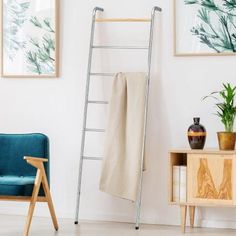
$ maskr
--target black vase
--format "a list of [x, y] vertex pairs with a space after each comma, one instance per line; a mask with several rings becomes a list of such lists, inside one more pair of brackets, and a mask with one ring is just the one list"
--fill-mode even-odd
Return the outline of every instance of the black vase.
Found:
[[205, 144], [206, 136], [206, 130], [203, 125], [200, 124], [200, 119], [199, 117], [195, 117], [194, 119], [193, 117], [194, 124], [191, 125], [188, 129], [188, 134], [187, 132], [188, 138], [188, 139], [191, 149], [203, 149]]

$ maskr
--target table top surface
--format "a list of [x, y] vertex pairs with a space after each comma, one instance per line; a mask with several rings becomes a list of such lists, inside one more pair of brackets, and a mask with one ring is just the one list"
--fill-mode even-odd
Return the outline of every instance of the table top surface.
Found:
[[229, 154], [233, 155], [231, 154], [236, 154], [236, 150], [220, 150], [216, 148], [212, 148], [202, 149], [203, 150], [199, 149], [182, 148], [178, 148], [174, 149], [170, 149], [169, 152], [170, 153], [178, 153], [195, 154], [223, 154], [221, 155], [225, 154], [229, 155]]

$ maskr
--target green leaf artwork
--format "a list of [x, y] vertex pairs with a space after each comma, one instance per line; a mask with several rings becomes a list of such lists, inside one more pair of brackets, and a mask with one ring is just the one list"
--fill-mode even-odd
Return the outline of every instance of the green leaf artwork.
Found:
[[55, 32], [51, 24], [50, 19], [46, 18], [45, 18], [41, 20], [37, 17], [36, 16], [32, 16], [30, 20], [30, 21], [33, 25], [35, 27], [39, 28], [42, 32], [42, 36], [33, 38], [34, 37], [30, 37], [29, 43], [31, 44], [31, 49], [26, 52], [28, 66], [28, 70], [32, 72], [40, 75], [43, 74], [47, 74], [54, 73], [55, 69], [55, 43], [54, 36]]
[[5, 77], [44, 77], [54, 77], [58, 76], [58, 64], [56, 61], [57, 42], [56, 21], [58, 14], [57, 0], [2, 0], [2, 22], [3, 30], [2, 53], [2, 76]]
[[212, 51], [218, 53], [236, 53], [236, 0], [183, 0], [185, 5], [189, 7], [194, 7], [198, 6], [196, 17], [198, 18], [198, 23], [191, 28], [190, 31], [193, 36], [197, 37], [200, 43], [205, 45]]
[[4, 49], [6, 54], [10, 60], [14, 60], [13, 59], [16, 55], [18, 51], [26, 46], [26, 40], [22, 39], [18, 36], [18, 32], [19, 32], [26, 21], [27, 19], [26, 12], [30, 6], [30, 2], [28, 1], [23, 1], [25, 2], [14, 0], [10, 0], [6, 1], [3, 1], [3, 7], [5, 10], [3, 13], [4, 24], [3, 29], [3, 33]]

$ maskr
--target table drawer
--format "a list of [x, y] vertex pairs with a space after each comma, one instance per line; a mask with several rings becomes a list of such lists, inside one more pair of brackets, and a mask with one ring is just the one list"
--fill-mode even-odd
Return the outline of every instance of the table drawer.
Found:
[[235, 198], [234, 190], [235, 192], [234, 185], [233, 170], [235, 162], [233, 155], [227, 155], [205, 154], [188, 154], [187, 159], [187, 201], [190, 203], [205, 203], [210, 204], [231, 205], [235, 203], [234, 196]]

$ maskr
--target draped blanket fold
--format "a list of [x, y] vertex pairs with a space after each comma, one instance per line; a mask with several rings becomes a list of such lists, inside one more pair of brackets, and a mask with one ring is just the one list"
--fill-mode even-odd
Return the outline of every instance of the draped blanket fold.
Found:
[[144, 129], [145, 109], [146, 93], [147, 77], [146, 73], [139, 72], [141, 73], [119, 73], [115, 76], [112, 89], [112, 93], [109, 105], [108, 121], [105, 144], [104, 156], [100, 181], [100, 190], [109, 194], [133, 201], [135, 201], [137, 196], [142, 168], [142, 153]]

